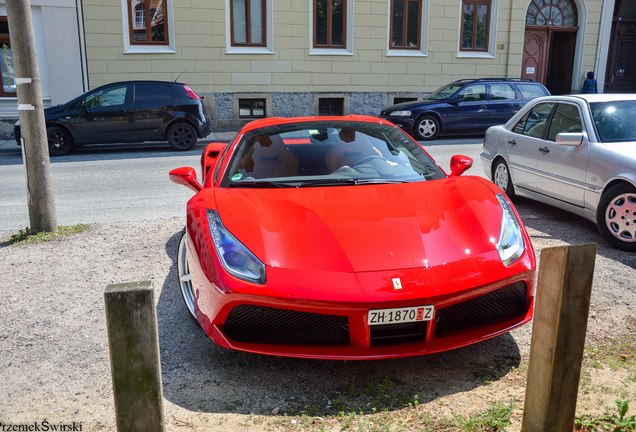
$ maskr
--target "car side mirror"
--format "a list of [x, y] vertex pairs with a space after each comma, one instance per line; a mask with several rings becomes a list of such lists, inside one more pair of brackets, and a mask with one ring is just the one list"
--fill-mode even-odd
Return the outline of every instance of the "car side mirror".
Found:
[[582, 143], [584, 135], [582, 132], [564, 132], [556, 135], [556, 142], [558, 145], [569, 146], [578, 146]]
[[169, 173], [170, 180], [177, 184], [183, 185], [191, 189], [195, 192], [200, 192], [203, 188], [196, 178], [196, 172], [194, 168], [190, 167], [181, 167], [171, 170]]
[[463, 98], [461, 97], [454, 97], [448, 100], [449, 105], [450, 104], [456, 106], [461, 102], [463, 101]]
[[227, 147], [227, 143], [219, 142], [212, 142], [207, 145], [204, 151], [201, 156], [202, 177], [204, 180], [209, 171], [213, 168], [217, 161], [219, 154]]
[[471, 157], [463, 155], [452, 155], [450, 162], [450, 168], [451, 172], [450, 176], [454, 177], [462, 175], [466, 171], [473, 166], [473, 160]]

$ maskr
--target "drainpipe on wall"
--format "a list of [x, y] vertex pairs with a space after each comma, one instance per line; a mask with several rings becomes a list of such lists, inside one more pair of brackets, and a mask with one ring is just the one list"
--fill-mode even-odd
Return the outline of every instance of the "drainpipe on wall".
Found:
[[78, 35], [80, 54], [80, 58], [82, 78], [82, 92], [85, 92], [89, 90], [89, 85], [87, 67], [86, 47], [85, 40], [85, 35], [83, 23], [83, 17], [82, 0], [75, 0], [76, 4], [76, 12], [78, 27]]

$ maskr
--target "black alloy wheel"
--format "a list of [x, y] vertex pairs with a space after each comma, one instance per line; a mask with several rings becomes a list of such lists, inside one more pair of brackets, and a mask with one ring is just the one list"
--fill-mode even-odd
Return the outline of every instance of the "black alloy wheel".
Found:
[[167, 133], [168, 144], [174, 149], [179, 151], [183, 151], [191, 149], [196, 145], [198, 137], [197, 132], [193, 126], [188, 123], [183, 122], [179, 122], [170, 127]]
[[54, 126], [47, 128], [47, 134], [49, 153], [52, 156], [61, 156], [69, 154], [73, 149], [73, 140], [69, 132], [64, 128], [57, 126]]

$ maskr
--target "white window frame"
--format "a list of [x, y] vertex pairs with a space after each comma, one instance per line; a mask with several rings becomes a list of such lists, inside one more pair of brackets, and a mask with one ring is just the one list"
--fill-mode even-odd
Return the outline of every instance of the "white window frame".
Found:
[[422, 6], [420, 22], [421, 27], [420, 36], [421, 37], [420, 44], [420, 49], [418, 50], [392, 49], [390, 45], [391, 43], [391, 22], [392, 18], [391, 1], [389, 0], [388, 4], [387, 23], [387, 39], [386, 56], [389, 57], [393, 56], [400, 57], [428, 57], [428, 21], [430, 0], [422, 0]]
[[313, 15], [314, 7], [314, 0], [309, 0], [309, 49], [308, 55], [342, 55], [344, 56], [353, 55], [354, 13], [354, 0], [347, 0], [347, 10], [346, 23], [347, 27], [346, 32], [345, 48], [317, 48], [313, 46], [314, 40], [314, 19]]
[[[175, 46], [174, 21], [174, 15], [173, 0], [166, 0], [166, 12], [168, 16], [168, 31], [169, 45], [141, 45], [137, 44], [133, 45], [130, 43], [128, 5], [128, 0], [121, 0], [122, 10], [124, 54], [145, 54], [168, 53], [176, 53]], [[134, 20], [136, 14], [132, 14]]]
[[225, 0], [226, 24], [226, 47], [225, 54], [274, 54], [273, 47], [273, 0], [266, 0], [265, 12], [266, 14], [266, 46], [262, 47], [246, 46], [232, 46], [232, 36], [231, 9], [230, 0]]
[[464, 51], [461, 49], [462, 33], [463, 1], [459, 0], [459, 9], [457, 51], [456, 58], [496, 58], [497, 23], [498, 19], [499, 0], [491, 0], [491, 7], [489, 31], [488, 46], [488, 51]]

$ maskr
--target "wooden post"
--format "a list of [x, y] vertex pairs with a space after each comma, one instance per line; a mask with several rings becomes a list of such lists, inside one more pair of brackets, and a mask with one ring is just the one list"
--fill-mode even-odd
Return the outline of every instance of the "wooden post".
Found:
[[108, 285], [104, 292], [108, 333], [117, 428], [118, 432], [160, 432], [164, 430], [163, 401], [157, 323], [152, 285], [150, 281]]
[[596, 250], [596, 244], [586, 244], [574, 246], [562, 246], [543, 249], [541, 255], [531, 346], [522, 428], [522, 432], [571, 432], [573, 427], [589, 309]]

